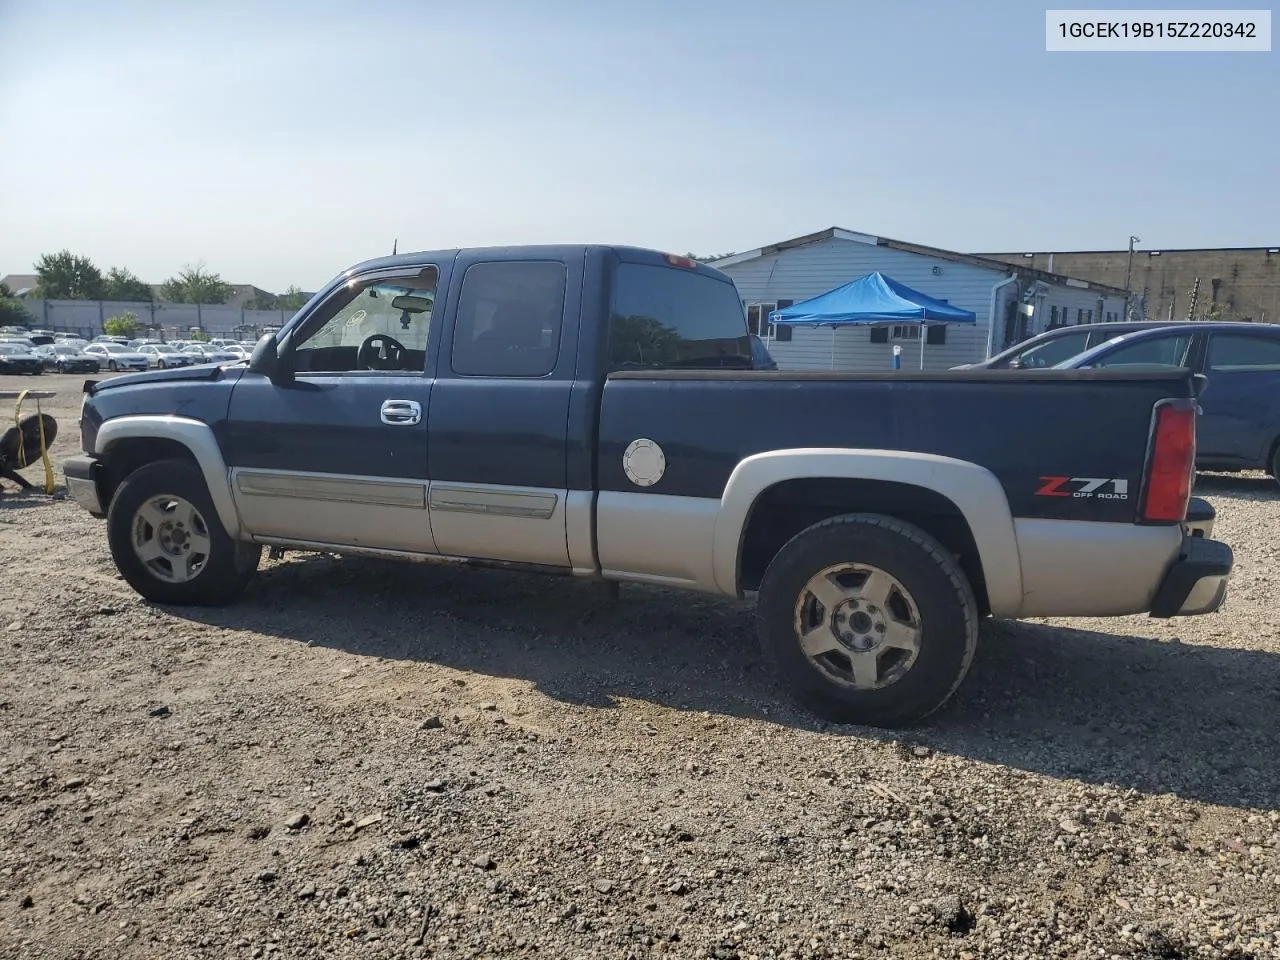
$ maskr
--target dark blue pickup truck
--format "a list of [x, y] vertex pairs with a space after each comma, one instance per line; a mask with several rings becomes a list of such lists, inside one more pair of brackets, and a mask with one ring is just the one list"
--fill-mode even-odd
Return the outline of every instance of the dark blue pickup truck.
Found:
[[1193, 533], [1187, 515], [1194, 460], [1195, 386], [1189, 371], [999, 371], [861, 374], [756, 370], [739, 295], [726, 275], [684, 257], [622, 246], [544, 246], [439, 251], [369, 261], [342, 273], [242, 363], [130, 375], [86, 384], [82, 421], [83, 454], [65, 464], [69, 492], [93, 514], [106, 517], [110, 548], [123, 577], [148, 600], [177, 604], [217, 604], [237, 597], [254, 573], [263, 547], [504, 565], [612, 582], [639, 582], [737, 597], [757, 594], [760, 639], [789, 687], [811, 709], [833, 719], [893, 726], [913, 722], [939, 707], [962, 681], [974, 653], [980, 617], [1187, 615], [1214, 612], [1225, 596], [1233, 556], [1227, 545]]

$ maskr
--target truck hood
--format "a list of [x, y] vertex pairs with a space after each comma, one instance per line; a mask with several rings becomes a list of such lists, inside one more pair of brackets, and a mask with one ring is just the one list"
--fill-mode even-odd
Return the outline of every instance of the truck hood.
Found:
[[87, 392], [94, 394], [113, 388], [156, 383], [164, 381], [191, 381], [234, 380], [239, 378], [247, 367], [242, 361], [223, 365], [211, 364], [203, 364], [145, 372], [114, 377], [108, 380], [93, 381], [91, 388]]

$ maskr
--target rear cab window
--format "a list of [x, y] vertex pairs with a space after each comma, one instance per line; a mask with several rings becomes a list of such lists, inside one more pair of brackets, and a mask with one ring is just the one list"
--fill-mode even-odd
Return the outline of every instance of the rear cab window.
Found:
[[690, 267], [622, 261], [615, 264], [608, 334], [607, 372], [644, 369], [753, 369], [752, 348], [741, 301], [733, 283]]

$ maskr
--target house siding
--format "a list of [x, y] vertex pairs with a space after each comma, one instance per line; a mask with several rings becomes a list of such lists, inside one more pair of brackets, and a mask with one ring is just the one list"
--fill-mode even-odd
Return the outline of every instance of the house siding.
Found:
[[[948, 324], [945, 344], [924, 346], [924, 370], [939, 370], [984, 359], [988, 354], [988, 335], [992, 318], [992, 290], [1017, 269], [981, 266], [835, 236], [718, 268], [733, 279], [744, 304], [808, 299], [877, 270], [914, 289], [975, 313], [976, 324]], [[872, 343], [868, 326], [821, 327], [793, 326], [791, 341], [770, 340], [768, 347], [780, 368], [799, 370], [890, 370], [894, 342]], [[1045, 283], [1046, 291], [1036, 302], [1036, 312], [1027, 325], [1026, 337], [1047, 330], [1056, 314], [1059, 324], [1075, 325], [1079, 319], [1103, 322], [1109, 312], [1121, 320], [1125, 304], [1122, 296], [1106, 297], [1100, 292], [1059, 283]], [[1034, 280], [1026, 277], [999, 288], [990, 343], [993, 354], [1020, 338], [1009, 339], [1009, 309]], [[903, 369], [920, 368], [920, 342], [901, 340]]]
[[[976, 324], [948, 324], [945, 344], [924, 347], [925, 370], [937, 370], [982, 359], [986, 354], [992, 288], [1007, 276], [998, 269], [990, 269], [851, 240], [832, 238], [719, 268], [735, 282], [743, 302], [775, 302], [779, 299], [805, 300], [877, 270], [914, 289], [977, 314]], [[871, 343], [867, 326], [823, 327], [793, 326], [791, 342], [769, 341], [769, 349], [781, 368], [800, 370], [883, 370], [892, 367], [892, 343]], [[903, 341], [903, 368], [919, 368], [919, 341]]]

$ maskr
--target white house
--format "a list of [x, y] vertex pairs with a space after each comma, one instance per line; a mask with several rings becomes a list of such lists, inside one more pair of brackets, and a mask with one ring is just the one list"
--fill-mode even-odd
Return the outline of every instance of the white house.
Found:
[[834, 228], [722, 258], [709, 263], [733, 278], [745, 307], [752, 332], [764, 338], [780, 369], [889, 370], [894, 343], [903, 345], [903, 368], [919, 368], [921, 325], [823, 327], [772, 325], [766, 320], [770, 311], [820, 294], [877, 270], [910, 288], [976, 313], [977, 323], [927, 327], [924, 354], [925, 369], [938, 370], [978, 360], [1050, 327], [1123, 319], [1126, 291], [981, 257]]

